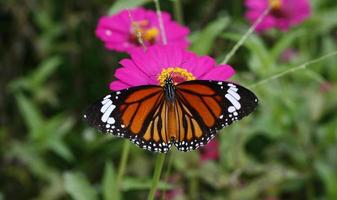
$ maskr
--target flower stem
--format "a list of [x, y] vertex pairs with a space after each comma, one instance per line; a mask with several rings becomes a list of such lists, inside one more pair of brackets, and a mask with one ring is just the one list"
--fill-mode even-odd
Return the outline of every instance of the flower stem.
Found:
[[320, 61], [328, 58], [332, 56], [337, 55], [337, 51], [334, 51], [334, 52], [324, 55], [318, 58], [307, 62], [300, 65], [276, 74], [272, 76], [262, 80], [253, 85], [249, 86], [249, 88], [253, 88], [270, 81], [281, 77], [298, 70], [304, 69], [309, 65], [311, 65], [315, 63], [320, 62]]
[[175, 18], [180, 24], [184, 24], [183, 10], [182, 9], [181, 0], [172, 0], [173, 4], [173, 9]]
[[269, 12], [271, 8], [269, 6], [259, 17], [254, 23], [248, 30], [234, 46], [221, 63], [222, 64], [227, 64], [228, 62], [234, 54], [235, 54], [239, 47], [243, 46], [242, 45], [246, 40], [253, 32], [256, 28], [261, 22], [264, 18]]
[[152, 183], [150, 191], [148, 196], [148, 200], [152, 200], [154, 199], [156, 190], [160, 179], [161, 173], [165, 159], [166, 155], [167, 154], [161, 153], [157, 155], [155, 167]]
[[155, 4], [156, 10], [157, 15], [159, 24], [160, 31], [163, 43], [165, 46], [167, 43], [167, 39], [164, 26], [162, 17], [161, 12], [159, 1], [160, 0], [153, 0]]
[[[165, 172], [164, 177], [165, 182], [168, 182], [169, 180], [169, 176], [172, 168], [173, 162], [174, 152], [176, 152], [172, 150], [167, 157], [169, 157], [166, 159], [168, 159], [167, 163], [167, 167]], [[162, 195], [162, 198], [160, 199], [165, 200], [166, 198], [166, 193], [165, 191]]]
[[115, 194], [119, 193], [120, 188], [122, 184], [122, 181], [125, 171], [128, 158], [130, 146], [130, 142], [127, 140], [125, 140], [123, 145], [122, 156], [119, 164], [118, 173], [116, 179], [116, 183], [115, 192], [116, 190]]

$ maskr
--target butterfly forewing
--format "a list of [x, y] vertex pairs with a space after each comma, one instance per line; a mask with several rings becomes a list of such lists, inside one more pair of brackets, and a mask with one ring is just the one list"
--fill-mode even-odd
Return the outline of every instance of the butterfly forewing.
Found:
[[118, 137], [123, 137], [128, 139], [140, 147], [151, 151], [160, 152], [164, 152], [168, 151], [171, 144], [165, 133], [165, 121], [167, 120], [165, 115], [164, 96], [161, 86], [140, 86], [124, 90], [113, 92], [102, 98], [87, 109], [84, 115], [84, 119], [92, 126], [105, 133], [110, 133]]
[[206, 81], [199, 80], [193, 81], [184, 82], [176, 86], [177, 100], [177, 117], [180, 121], [180, 129], [179, 136], [174, 143], [179, 150], [186, 151], [196, 149], [205, 145], [214, 137], [218, 130], [227, 126], [236, 121], [241, 119], [254, 111], [258, 103], [257, 97], [252, 92], [245, 88], [236, 84], [228, 82], [212, 81]]
[[195, 80], [181, 83], [173, 87], [175, 92], [174, 99], [167, 98], [163, 87], [151, 85], [134, 87], [124, 90], [113, 92], [103, 98], [91, 106], [85, 113], [84, 118], [92, 126], [103, 132], [126, 138], [133, 142], [141, 148], [156, 152], [168, 152], [172, 141], [178, 149], [182, 151], [187, 151], [195, 149], [205, 145], [214, 137], [218, 130], [236, 121], [241, 119], [254, 111], [258, 102], [257, 98], [252, 92], [245, 88], [236, 84], [228, 82], [211, 81]]

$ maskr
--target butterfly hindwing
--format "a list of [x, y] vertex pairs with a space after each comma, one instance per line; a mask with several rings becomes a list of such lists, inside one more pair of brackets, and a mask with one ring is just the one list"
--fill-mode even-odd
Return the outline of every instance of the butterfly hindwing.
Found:
[[151, 151], [164, 152], [168, 151], [171, 145], [163, 130], [166, 118], [163, 109], [164, 99], [162, 89], [160, 86], [153, 86], [150, 85], [146, 86], [140, 86], [111, 93], [102, 98], [87, 109], [84, 115], [84, 119], [92, 126], [105, 133], [110, 133], [118, 137], [126, 138], [140, 147]]
[[192, 81], [184, 82], [176, 86], [177, 99], [178, 103], [177, 109], [183, 110], [181, 116], [177, 115], [182, 125], [181, 131], [177, 139], [174, 144], [179, 150], [186, 151], [196, 149], [207, 144], [215, 135], [217, 131], [246, 116], [255, 110], [258, 103], [258, 100], [254, 93], [247, 89], [234, 83], [217, 81], [209, 81], [198, 80]]
[[84, 115], [85, 120], [92, 126], [105, 133], [110, 133], [116, 136], [126, 138], [140, 147], [151, 151], [164, 153], [168, 151], [172, 142], [180, 151], [187, 151], [196, 149], [207, 144], [215, 135], [217, 131], [248, 115], [255, 110], [258, 103], [257, 97], [249, 90], [234, 83], [217, 81], [196, 80], [184, 82], [174, 86], [175, 94], [174, 100], [167, 98], [163, 87], [152, 85], [140, 86], [110, 93], [88, 108]]

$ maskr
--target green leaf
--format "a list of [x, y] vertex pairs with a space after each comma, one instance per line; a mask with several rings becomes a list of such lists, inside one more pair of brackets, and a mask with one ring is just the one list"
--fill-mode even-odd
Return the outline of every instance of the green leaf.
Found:
[[43, 180], [50, 180], [55, 176], [56, 172], [53, 168], [49, 166], [43, 156], [41, 156], [41, 152], [33, 145], [29, 143], [13, 142], [9, 151], [9, 155], [19, 160], [27, 166], [31, 173], [40, 178]]
[[[243, 46], [249, 49], [251, 53], [251, 57], [249, 63], [250, 66], [253, 71], [258, 73], [261, 74], [265, 74], [274, 66], [274, 62], [273, 58], [269, 55], [269, 51], [264, 42], [261, 38], [253, 34], [243, 43]], [[241, 38], [242, 36], [236, 33], [226, 33], [222, 35], [222, 37], [238, 42]]]
[[284, 51], [291, 46], [294, 41], [305, 34], [306, 33], [302, 30], [297, 30], [299, 31], [291, 32], [290, 32], [284, 35], [284, 37], [280, 38], [277, 42], [273, 47], [270, 54], [273, 58], [275, 60], [279, 59], [279, 58]]
[[57, 56], [56, 56], [49, 58], [43, 62], [39, 65], [36, 71], [34, 71], [30, 78], [32, 89], [35, 87], [37, 87], [44, 83], [56, 69], [62, 62], [62, 61], [61, 57]]
[[318, 171], [318, 173], [323, 180], [325, 189], [326, 189], [327, 193], [327, 199], [337, 199], [337, 181], [336, 168], [335, 170], [332, 166], [331, 168], [327, 163], [320, 162], [322, 161], [316, 163], [316, 167]]
[[107, 163], [106, 161], [102, 185], [103, 193], [104, 200], [113, 200], [120, 199], [120, 195], [119, 193], [117, 194], [114, 192], [119, 192], [115, 190], [116, 185], [116, 177], [115, 170], [112, 163], [109, 160]]
[[28, 128], [30, 133], [31, 133], [30, 137], [32, 138], [36, 138], [38, 135], [38, 133], [43, 123], [43, 118], [41, 114], [37, 108], [30, 99], [29, 99], [20, 93], [19, 92], [16, 96], [17, 103], [22, 116], [24, 119], [25, 123]]
[[65, 186], [66, 191], [67, 191], [72, 198], [76, 200], [93, 200], [98, 199], [97, 196], [96, 190], [90, 184], [86, 177], [82, 174], [77, 172], [68, 172], [64, 174]]
[[124, 9], [130, 8], [129, 9], [137, 7], [142, 5], [150, 1], [151, 0], [117, 0], [110, 8], [108, 13], [111, 15], [116, 13]]
[[14, 92], [20, 89], [26, 89], [31, 91], [35, 93], [36, 92], [41, 92], [41, 91], [45, 85], [43, 85], [44, 83], [57, 68], [58, 67], [59, 67], [62, 62], [62, 60], [60, 56], [54, 56], [45, 60], [37, 66], [37, 68], [28, 75], [23, 77], [21, 77], [11, 82], [10, 81], [9, 87], [12, 91], [13, 92]]
[[190, 49], [198, 54], [209, 54], [213, 45], [215, 40], [224, 29], [228, 26], [229, 22], [230, 21], [228, 17], [221, 17], [210, 23], [206, 28], [199, 32], [195, 33], [190, 38], [192, 42]]
[[[140, 190], [149, 189], [152, 185], [152, 180], [150, 179], [146, 180], [133, 178], [127, 177], [125, 177], [123, 181], [122, 187], [124, 191], [135, 190]], [[173, 187], [171, 184], [161, 181], [158, 184], [158, 189], [167, 190], [173, 188]]]
[[52, 142], [49, 144], [51, 149], [57, 154], [63, 158], [64, 159], [68, 161], [70, 161], [74, 160], [74, 157], [72, 153], [69, 149], [69, 148], [65, 143], [60, 140], [54, 140], [54, 142]]

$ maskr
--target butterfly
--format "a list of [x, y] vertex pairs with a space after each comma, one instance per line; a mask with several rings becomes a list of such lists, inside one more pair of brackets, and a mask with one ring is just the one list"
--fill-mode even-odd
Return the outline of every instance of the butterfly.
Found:
[[247, 89], [234, 83], [228, 82], [205, 80], [200, 80], [186, 81], [175, 85], [170, 77], [166, 78], [164, 86], [152, 85], [139, 86], [112, 92], [99, 100], [87, 109], [83, 116], [86, 121], [92, 126], [105, 133], [110, 133], [118, 137], [126, 138], [141, 148], [156, 152], [166, 153], [170, 148], [173, 143], [178, 150], [185, 151], [193, 150], [205, 145], [216, 136], [217, 131], [248, 115], [255, 110], [258, 104], [258, 100], [254, 93]]

